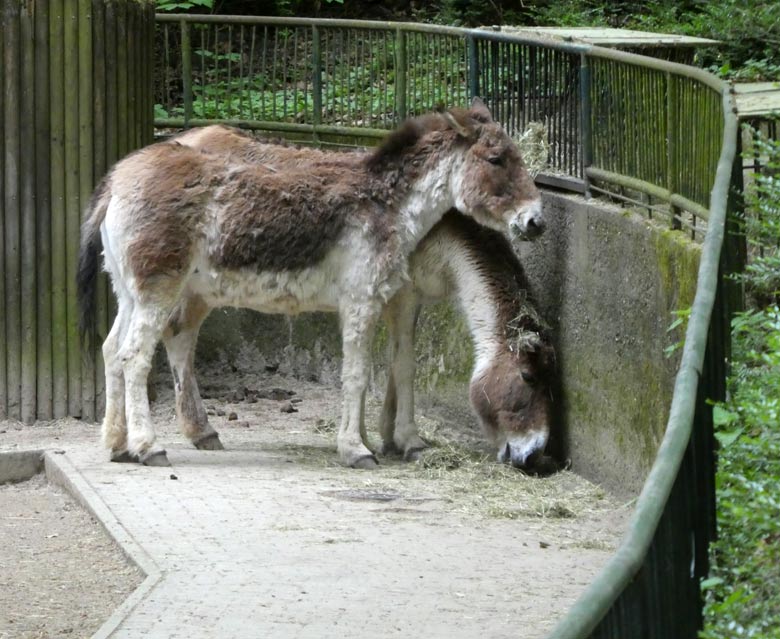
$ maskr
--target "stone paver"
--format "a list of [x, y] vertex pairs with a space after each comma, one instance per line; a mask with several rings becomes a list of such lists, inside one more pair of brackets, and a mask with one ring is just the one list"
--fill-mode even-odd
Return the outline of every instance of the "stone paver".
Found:
[[114, 534], [146, 554], [147, 572], [158, 572], [97, 636], [127, 639], [236, 639], [268, 637], [310, 638], [419, 636], [434, 637], [539, 637], [555, 623], [609, 556], [608, 550], [573, 548], [541, 549], [542, 524], [526, 520], [485, 520], [450, 511], [446, 502], [414, 489], [391, 501], [353, 500], [355, 485], [370, 491], [375, 475], [358, 471], [333, 473], [295, 462], [279, 452], [245, 448], [239, 451], [205, 452], [168, 444], [172, 468], [147, 468], [129, 464], [111, 464], [96, 442], [68, 449], [60, 466], [94, 503], [88, 505], [115, 523]]

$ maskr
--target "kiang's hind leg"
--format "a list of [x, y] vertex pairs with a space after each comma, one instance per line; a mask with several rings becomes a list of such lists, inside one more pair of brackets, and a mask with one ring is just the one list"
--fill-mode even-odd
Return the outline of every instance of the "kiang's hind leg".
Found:
[[199, 450], [220, 450], [224, 448], [217, 433], [210, 425], [199, 391], [194, 372], [194, 355], [199, 329], [211, 309], [200, 297], [190, 297], [183, 300], [177, 310], [172, 316], [163, 334], [163, 338], [174, 380], [177, 419], [181, 430]]
[[410, 290], [404, 289], [393, 298], [385, 312], [388, 327], [390, 364], [389, 368], [388, 387], [380, 423], [380, 430], [383, 441], [383, 453], [399, 452], [407, 462], [416, 460], [427, 445], [419, 436], [414, 417], [414, 382], [415, 372], [414, 335], [419, 306], [416, 296]]
[[105, 390], [106, 394], [105, 414], [102, 426], [102, 439], [105, 446], [110, 450], [111, 460], [120, 462], [135, 461], [127, 451], [127, 424], [125, 412], [125, 397], [124, 376], [122, 364], [119, 354], [119, 349], [126, 335], [132, 310], [132, 300], [126, 296], [118, 295], [118, 307], [117, 314], [111, 329], [102, 347], [106, 380]]
[[165, 466], [170, 465], [165, 451], [157, 443], [150, 412], [147, 388], [147, 380], [155, 348], [161, 337], [174, 304], [143, 302], [136, 301], [133, 306], [127, 330], [119, 350], [119, 357], [122, 363], [125, 386], [125, 403], [127, 422], [127, 448], [129, 455], [146, 465]]

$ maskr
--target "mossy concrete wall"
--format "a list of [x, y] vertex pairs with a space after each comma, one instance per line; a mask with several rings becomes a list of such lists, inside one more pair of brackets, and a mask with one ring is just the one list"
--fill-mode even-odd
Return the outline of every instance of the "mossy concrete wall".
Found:
[[674, 232], [634, 214], [577, 197], [547, 194], [544, 200], [549, 229], [540, 241], [522, 246], [521, 253], [540, 311], [553, 327], [561, 385], [556, 391], [556, 409], [561, 429], [556, 446], [564, 450], [579, 473], [623, 494], [638, 493], [652, 464], [666, 426], [680, 349], [670, 356], [664, 351], [682, 339], [682, 327], [669, 331], [676, 310], [690, 308], [695, 291], [701, 247], [688, 241], [681, 232]]
[[[678, 359], [676, 354], [669, 358], [663, 351], [681, 338], [681, 330], [666, 331], [674, 318], [673, 311], [690, 307], [695, 290], [700, 250], [679, 232], [672, 232], [625, 211], [599, 203], [586, 203], [582, 198], [545, 193], [545, 208], [550, 227], [541, 240], [521, 246], [521, 253], [539, 309], [553, 328], [561, 386], [555, 389], [556, 422], [553, 452], [570, 457], [576, 471], [618, 493], [633, 494], [640, 490], [664, 432]], [[336, 315], [306, 314], [293, 318], [266, 316], [242, 310], [216, 310], [206, 322], [198, 346], [198, 361], [202, 366], [221, 358], [244, 370], [278, 365], [281, 372], [328, 382], [339, 381], [340, 341]], [[467, 384], [473, 363], [472, 345], [462, 319], [450, 304], [444, 303], [423, 310], [417, 336], [418, 406], [458, 421], [465, 428], [477, 428], [468, 406]], [[380, 327], [375, 347], [373, 391], [381, 394], [384, 384], [384, 330]]]

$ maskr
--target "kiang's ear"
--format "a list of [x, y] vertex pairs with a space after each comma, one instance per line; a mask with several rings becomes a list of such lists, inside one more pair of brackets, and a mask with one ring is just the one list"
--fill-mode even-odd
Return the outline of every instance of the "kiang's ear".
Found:
[[484, 101], [476, 95], [472, 100], [471, 106], [468, 114], [475, 120], [479, 122], [486, 123], [494, 121]]
[[444, 111], [442, 114], [451, 127], [461, 136], [465, 138], [471, 137], [474, 131], [468, 122], [467, 118], [463, 117], [462, 111]]

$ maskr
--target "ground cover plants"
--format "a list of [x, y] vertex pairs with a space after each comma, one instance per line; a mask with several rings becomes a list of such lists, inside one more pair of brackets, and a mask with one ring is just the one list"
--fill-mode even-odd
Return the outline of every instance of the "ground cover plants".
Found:
[[780, 167], [780, 142], [759, 138], [758, 147], [766, 162], [766, 171], [755, 178], [755, 186], [747, 192], [748, 215], [746, 228], [752, 259], [744, 278], [751, 299], [755, 300], [753, 307], [735, 318], [732, 325], [733, 352], [728, 400], [714, 407], [717, 440], [720, 446], [717, 476], [718, 538], [711, 551], [712, 564], [711, 577], [702, 583], [706, 594], [705, 627], [700, 639], [732, 639], [736, 637], [771, 639], [777, 638], [780, 627], [780, 392], [780, 307], [778, 303], [780, 268], [778, 243], [780, 226], [780, 181], [774, 174]]

